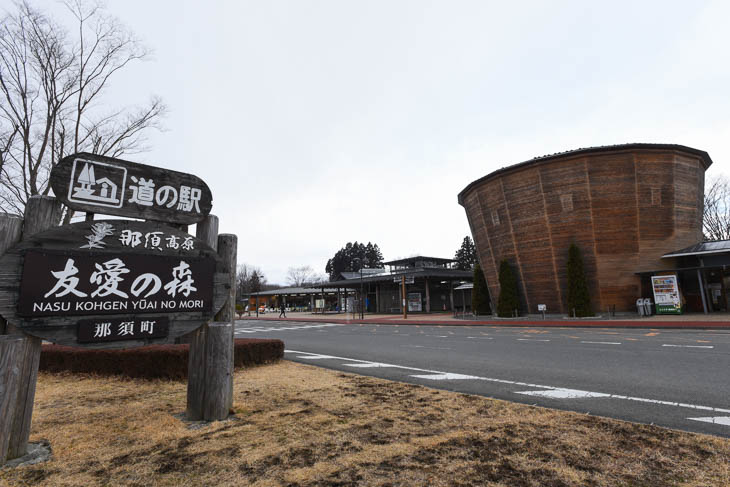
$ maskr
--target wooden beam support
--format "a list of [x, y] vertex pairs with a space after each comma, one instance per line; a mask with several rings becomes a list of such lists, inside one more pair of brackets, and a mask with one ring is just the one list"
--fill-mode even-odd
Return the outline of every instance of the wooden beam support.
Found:
[[[6, 250], [16, 244], [21, 238], [23, 224], [23, 220], [21, 217], [4, 213], [0, 213], [0, 257], [4, 254]], [[6, 326], [6, 322], [4, 318], [0, 316], [0, 335], [3, 335], [7, 333]]]
[[233, 404], [233, 370], [235, 327], [236, 285], [237, 251], [237, 236], [232, 234], [222, 234], [218, 236], [218, 254], [221, 258], [225, 269], [229, 272], [230, 278], [229, 298], [227, 302], [215, 317], [215, 322], [222, 322], [231, 324], [229, 341], [230, 355], [228, 393], [228, 409], [232, 408]]
[[25, 339], [21, 336], [15, 336], [1, 335], [0, 340], [0, 467], [4, 464], [7, 459], [15, 409], [17, 405], [16, 396], [21, 376], [21, 368], [17, 366], [21, 361], [22, 354], [25, 348]]
[[203, 420], [210, 421], [224, 420], [228, 417], [231, 402], [229, 385], [232, 381], [233, 367], [233, 350], [231, 343], [233, 324], [229, 322], [222, 323], [215, 322], [208, 324], [206, 335], [205, 391], [203, 403]]
[[[26, 455], [29, 438], [41, 348], [41, 340], [35, 337], [21, 334], [9, 323], [8, 328], [14, 335], [23, 337], [19, 360], [15, 363], [19, 369], [20, 379], [15, 390], [9, 390], [5, 384], [7, 394], [16, 402], [12, 417], [7, 450], [7, 459], [12, 459]], [[58, 225], [62, 215], [62, 204], [53, 197], [36, 195], [31, 197], [26, 204], [24, 219], [23, 238], [26, 239], [35, 234]]]

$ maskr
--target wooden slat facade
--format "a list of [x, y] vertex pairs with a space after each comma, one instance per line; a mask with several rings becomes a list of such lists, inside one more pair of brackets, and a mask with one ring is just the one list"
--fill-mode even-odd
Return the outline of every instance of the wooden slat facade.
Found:
[[547, 304], [549, 312], [569, 313], [566, 303], [566, 266], [568, 248], [573, 241], [581, 248], [595, 310], [604, 311], [611, 305], [620, 311], [633, 310], [636, 298], [641, 296], [640, 279], [634, 274], [638, 271], [666, 268], [668, 264], [659, 258], [665, 253], [697, 243], [702, 239], [702, 212], [705, 171], [712, 162], [707, 154], [691, 148], [645, 144], [632, 144], [610, 148], [587, 149], [537, 159], [500, 170], [470, 184], [459, 196], [459, 201], [465, 209], [481, 265], [494, 301], [499, 294], [498, 270], [500, 261], [506, 259], [514, 266], [520, 291], [521, 312], [537, 313], [537, 304]]

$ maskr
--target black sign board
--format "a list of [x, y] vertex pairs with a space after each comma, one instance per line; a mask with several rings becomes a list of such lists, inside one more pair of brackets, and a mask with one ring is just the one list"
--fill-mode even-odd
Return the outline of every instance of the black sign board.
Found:
[[173, 257], [145, 254], [135, 254], [53, 253], [28, 250], [25, 255], [17, 312], [21, 317], [97, 315], [128, 313], [145, 314], [150, 313], [186, 311], [209, 312], [212, 307], [215, 260], [185, 257]]
[[57, 198], [72, 209], [89, 212], [168, 222], [188, 224], [200, 221], [210, 212], [212, 205], [212, 194], [207, 185], [198, 177], [188, 174], [113, 158], [86, 153], [78, 153], [62, 159], [52, 170], [50, 184]]
[[160, 316], [131, 319], [120, 318], [106, 319], [80, 320], [78, 326], [77, 339], [79, 343], [98, 343], [125, 340], [133, 340], [161, 338], [167, 337], [169, 332], [169, 322], [167, 317], [158, 317]]
[[[178, 336], [192, 331], [213, 317], [226, 301], [230, 287], [229, 276], [216, 252], [200, 240], [180, 230], [160, 224], [122, 220], [84, 222], [59, 227], [34, 235], [8, 251], [0, 260], [0, 315], [26, 333], [60, 344], [96, 347], [130, 347], [148, 343], [168, 343]], [[138, 328], [151, 320], [159, 320], [159, 330], [146, 335], [135, 331], [134, 335], [114, 333], [92, 340], [96, 324], [109, 323], [110, 331], [132, 321]]]

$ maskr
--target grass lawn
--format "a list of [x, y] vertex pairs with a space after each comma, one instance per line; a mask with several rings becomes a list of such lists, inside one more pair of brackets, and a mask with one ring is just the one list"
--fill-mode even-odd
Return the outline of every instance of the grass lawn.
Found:
[[236, 372], [234, 399], [235, 416], [227, 421], [193, 426], [178, 419], [185, 408], [186, 382], [129, 380], [88, 376], [39, 374], [31, 441], [48, 440], [53, 448], [52, 462], [0, 471], [0, 485], [215, 486], [219, 485], [252, 486], [472, 486], [491, 485], [518, 486], [661, 486], [665, 485], [730, 486], [730, 440], [534, 407], [337, 372], [286, 361]]

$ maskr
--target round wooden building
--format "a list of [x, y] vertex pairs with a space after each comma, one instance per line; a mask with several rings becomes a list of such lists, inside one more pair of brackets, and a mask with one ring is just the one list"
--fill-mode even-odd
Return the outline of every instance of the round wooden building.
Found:
[[574, 241], [582, 252], [594, 310], [601, 311], [614, 306], [617, 311], [635, 310], [635, 300], [642, 295], [641, 281], [637, 273], [647, 269], [665, 269], [669, 264], [660, 258], [665, 254], [702, 241], [702, 226], [704, 175], [712, 161], [706, 152], [681, 145], [665, 144], [626, 144], [574, 150], [536, 158], [495, 171], [469, 184], [458, 196], [458, 201], [465, 209], [480, 261], [494, 302], [499, 294], [498, 268], [504, 258], [510, 262], [517, 276], [522, 313], [537, 313], [539, 304], [546, 304], [548, 313], [569, 313], [566, 304], [566, 266], [569, 245]]

